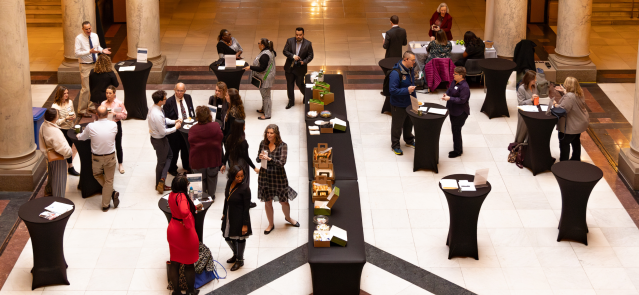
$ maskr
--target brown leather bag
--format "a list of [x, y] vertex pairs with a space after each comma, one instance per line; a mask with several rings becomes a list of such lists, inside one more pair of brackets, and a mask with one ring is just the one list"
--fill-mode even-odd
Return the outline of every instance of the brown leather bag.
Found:
[[62, 155], [58, 153], [53, 149], [47, 149], [47, 157], [49, 162], [60, 160], [64, 160], [65, 159]]

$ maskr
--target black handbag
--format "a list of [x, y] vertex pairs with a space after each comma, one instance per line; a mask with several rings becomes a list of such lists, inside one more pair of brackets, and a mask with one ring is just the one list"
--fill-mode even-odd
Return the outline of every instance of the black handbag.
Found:
[[[564, 131], [564, 138], [567, 125], [567, 113], [565, 109], [558, 107], [554, 108], [550, 108], [550, 113], [557, 117], [558, 121], [558, 125], [559, 123], [559, 122], [562, 117], [566, 118], [564, 124], [565, 122]], [[562, 140], [563, 138], [563, 137], [559, 139]]]
[[251, 84], [258, 88], [258, 89], [261, 88], [262, 83], [263, 83], [262, 79], [260, 79], [254, 76], [252, 76], [251, 80]]

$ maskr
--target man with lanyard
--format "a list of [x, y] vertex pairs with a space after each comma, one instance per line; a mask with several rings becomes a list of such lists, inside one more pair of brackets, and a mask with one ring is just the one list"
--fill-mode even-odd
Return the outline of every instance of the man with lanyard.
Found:
[[415, 148], [414, 137], [412, 133], [413, 125], [406, 110], [407, 107], [411, 105], [411, 96], [416, 98], [414, 78], [413, 68], [416, 62], [415, 55], [408, 51], [403, 54], [403, 58], [393, 68], [389, 76], [389, 88], [392, 119], [391, 134], [391, 147], [396, 155], [404, 155], [400, 147], [399, 139], [402, 134], [407, 147]]

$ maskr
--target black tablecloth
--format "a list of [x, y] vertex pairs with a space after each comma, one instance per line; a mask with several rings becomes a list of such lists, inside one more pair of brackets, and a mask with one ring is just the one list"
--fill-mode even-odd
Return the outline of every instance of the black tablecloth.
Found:
[[[90, 138], [85, 141], [78, 140], [74, 129], [69, 129], [67, 134], [71, 139], [76, 148], [81, 163], [80, 170], [80, 175], [78, 187], [81, 191], [83, 198], [87, 198], [95, 194], [102, 192], [102, 185], [93, 177], [92, 162], [91, 142]], [[89, 123], [85, 123], [80, 125], [85, 127]]]
[[[438, 185], [445, 195], [448, 203], [450, 218], [450, 222], [448, 236], [446, 243], [449, 247], [449, 251], [448, 260], [455, 256], [468, 257], [472, 257], [478, 260], [477, 233], [477, 226], [479, 213], [483, 202], [488, 194], [491, 190], [491, 184], [487, 182], [488, 187], [482, 188], [477, 188], [476, 191], [462, 192], [455, 189], [442, 189], [441, 184]], [[444, 179], [450, 179], [474, 181], [474, 175], [462, 174], [455, 174], [444, 177]]]
[[[334, 74], [325, 74], [324, 77], [324, 82], [330, 85], [330, 90], [334, 95], [334, 102], [324, 106], [324, 109], [330, 111], [332, 114], [332, 118], [336, 117], [343, 120], [347, 120], [347, 115], [345, 99], [344, 88], [344, 81], [342, 75]], [[327, 120], [324, 118], [310, 118], [306, 117], [306, 113], [310, 110], [310, 107], [307, 100], [305, 104], [305, 117], [307, 121], [311, 121], [313, 122], [317, 120], [322, 119]], [[305, 93], [305, 97], [309, 99], [313, 97], [312, 88], [306, 88]], [[310, 83], [310, 75], [306, 75], [306, 79], [307, 83]]]
[[543, 113], [538, 105], [538, 112], [526, 112], [519, 109], [518, 111], [521, 115], [528, 130], [528, 145], [525, 154], [523, 165], [531, 170], [534, 175], [549, 170], [555, 161], [550, 152], [550, 140], [555, 126], [557, 122], [557, 118], [553, 114], [546, 115], [544, 111]]
[[[333, 207], [328, 224], [334, 225], [347, 231], [347, 246], [343, 247], [331, 243], [331, 247], [323, 248], [317, 248], [313, 246], [313, 232], [316, 226], [313, 222], [313, 204], [309, 205], [310, 211], [308, 222], [309, 226], [308, 261], [312, 272], [313, 294], [319, 295], [326, 294], [359, 294], [361, 275], [366, 259], [358, 183], [354, 180], [339, 180], [334, 183], [340, 190], [340, 196]], [[312, 183], [309, 183], [309, 194], [312, 195]]]
[[[208, 210], [211, 206], [213, 202], [203, 202], [203, 210], [197, 212], [195, 218], [195, 226], [196, 232], [198, 236], [199, 241], [202, 242], [203, 240], [203, 227], [205, 216]], [[166, 217], [168, 222], [170, 223], [172, 215], [169, 207], [168, 206], [168, 200], [164, 199], [165, 198], [161, 198], [158, 202], [158, 207], [162, 210]]]
[[[394, 57], [391, 57], [380, 60], [378, 64], [386, 76], [386, 73], [392, 69], [402, 58]], [[390, 98], [389, 96], [385, 96], [383, 107], [381, 111], [382, 115], [384, 113], [390, 113], [391, 111]]]
[[244, 68], [249, 64], [245, 62], [244, 67], [238, 67], [232, 69], [228, 69], [220, 70], [216, 68], [213, 71], [217, 77], [217, 81], [225, 82], [228, 89], [234, 88], [240, 91], [240, 85], [244, 72], [245, 72]]
[[75, 204], [70, 200], [65, 198], [55, 197], [44, 197], [29, 201], [20, 207], [18, 215], [24, 222], [28, 229], [32, 242], [33, 255], [34, 265], [31, 271], [33, 276], [32, 289], [50, 285], [70, 285], [67, 276], [67, 264], [64, 256], [63, 239], [66, 225], [74, 209], [60, 216], [53, 220], [48, 220], [39, 216], [39, 214], [45, 211], [44, 208], [50, 205], [55, 201], [72, 205]]
[[[406, 109], [412, 122], [413, 122], [415, 133], [415, 146], [414, 163], [413, 172], [422, 169], [432, 170], [436, 173], [438, 173], [439, 148], [439, 140], [442, 126], [448, 114], [448, 112], [444, 115], [433, 114], [425, 113], [420, 116], [412, 111], [412, 106], [406, 107]], [[424, 103], [423, 107], [442, 109], [446, 109], [445, 106], [433, 103]]]
[[[308, 179], [311, 180], [315, 179], [313, 163], [312, 158], [313, 148], [318, 147], [318, 143], [327, 143], [329, 147], [333, 147], [333, 157], [332, 161], [336, 180], [357, 180], [357, 173], [354, 156], [350, 127], [347, 128], [346, 132], [341, 132], [334, 130], [335, 133], [328, 133], [317, 135], [309, 135], [308, 126], [313, 126], [316, 124], [307, 121], [306, 129], [307, 143], [307, 150], [309, 154], [308, 163]], [[350, 124], [348, 120], [346, 124]]]
[[149, 61], [146, 63], [137, 63], [136, 60], [127, 60], [123, 66], [130, 66], [135, 65], [135, 70], [121, 72], [119, 71], [120, 65], [116, 64], [114, 68], [118, 73], [122, 82], [125, 95], [124, 104], [127, 111], [127, 119], [136, 118], [145, 120], [148, 114], [148, 110], [146, 92], [146, 85], [153, 63]]
[[557, 240], [568, 239], [577, 241], [587, 245], [587, 237], [588, 229], [586, 221], [586, 213], [588, 199], [592, 190], [598, 181], [603, 177], [603, 173], [601, 169], [591, 164], [578, 161], [562, 161], [553, 165], [551, 169], [559, 185], [562, 197], [562, 208], [561, 217], [559, 223], [559, 232]]
[[505, 93], [508, 80], [516, 67], [516, 63], [509, 60], [496, 58], [498, 59], [484, 59], [479, 61], [478, 63], [485, 75], [485, 82], [487, 90], [486, 97], [481, 109], [481, 112], [485, 113], [490, 118], [505, 116], [509, 117], [508, 107], [507, 106]]

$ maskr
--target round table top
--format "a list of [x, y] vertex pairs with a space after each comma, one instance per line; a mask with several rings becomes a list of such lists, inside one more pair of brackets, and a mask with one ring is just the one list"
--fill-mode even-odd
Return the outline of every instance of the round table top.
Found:
[[603, 176], [602, 170], [596, 166], [589, 163], [578, 161], [562, 161], [554, 164], [551, 168], [552, 173], [557, 177], [573, 182], [592, 182], [600, 180]]
[[219, 70], [217, 67], [213, 68], [213, 71], [216, 72], [231, 72], [244, 71], [244, 67], [248, 66], [249, 65], [246, 61], [243, 67], [241, 67], [229, 68], [224, 67], [226, 68], [223, 70]]
[[542, 111], [540, 106], [537, 106], [538, 112], [529, 112], [518, 109], [518, 112], [523, 116], [524, 116], [535, 119], [544, 120], [557, 120], [557, 117], [549, 113], [548, 116], [545, 111]]
[[378, 65], [383, 69], [391, 69], [403, 58], [399, 57], [388, 57], [390, 58], [386, 58], [379, 61]]
[[[158, 202], [158, 205], [161, 210], [166, 213], [171, 214], [170, 208], [168, 206], [168, 200], [164, 199], [165, 198], [160, 198]], [[203, 210], [196, 212], [201, 212], [206, 211], [210, 208], [213, 203], [214, 202], [203, 202]]]
[[[75, 133], [75, 127], [72, 128], [66, 131], [67, 133], [67, 134], [72, 141], [78, 141], [77, 136], [78, 134]], [[75, 125], [80, 125], [81, 127], [85, 127], [90, 123], [83, 123], [81, 124], [77, 124]], [[90, 142], [90, 138], [86, 140], [86, 142]]]
[[[138, 63], [136, 59], [132, 59], [134, 60], [129, 60], [123, 61], [126, 63], [123, 66], [131, 65], [129, 66], [135, 65], [135, 69], [131, 72], [134, 72], [142, 71], [150, 69], [153, 65], [153, 63], [149, 61], [145, 63]], [[114, 69], [120, 74], [119, 68], [121, 67], [118, 62], [114, 65]], [[126, 73], [130, 71], [126, 71], [122, 73]], [[130, 64], [133, 63], [135, 64]]]
[[[179, 131], [183, 133], [188, 134], [191, 127], [192, 128], [195, 124], [196, 123], [198, 122], [196, 120], [195, 122], [190, 124], [188, 123], [183, 123], [182, 127], [178, 129]], [[183, 128], [188, 125], [189, 126], [192, 126], [187, 129]]]
[[[447, 190], [442, 189], [441, 184], [439, 184], [440, 189], [446, 193], [457, 196], [462, 197], [478, 197], [483, 196], [487, 194], [491, 191], [491, 184], [487, 181], [487, 187], [481, 188], [476, 188], [476, 191], [469, 191], [461, 192], [455, 189], [445, 189]], [[470, 182], [474, 181], [474, 175], [464, 174], [452, 174], [442, 178], [445, 179], [467, 180]]]
[[73, 205], [75, 204], [69, 199], [58, 197], [43, 197], [36, 199], [32, 200], [22, 205], [19, 209], [18, 213], [20, 218], [25, 221], [33, 223], [51, 223], [56, 222], [62, 220], [70, 215], [75, 211], [75, 207], [70, 211], [63, 214], [52, 220], [50, 220], [40, 217], [40, 213], [44, 212], [46, 207], [57, 201], [58, 202]]
[[489, 70], [502, 71], [512, 71], [516, 68], [517, 64], [514, 62], [510, 60], [498, 58], [492, 58], [490, 59], [484, 59], [479, 61], [478, 63], [481, 68]]
[[[441, 119], [443, 116], [444, 118], [448, 115], [448, 111], [445, 115], [434, 114], [430, 113], [424, 113], [420, 116], [412, 111], [412, 106], [408, 106], [410, 107], [407, 107], [407, 113], [412, 117], [420, 119]], [[446, 109], [446, 107], [442, 105], [434, 103], [422, 103], [424, 104], [419, 107], [424, 107], [442, 109]]]

